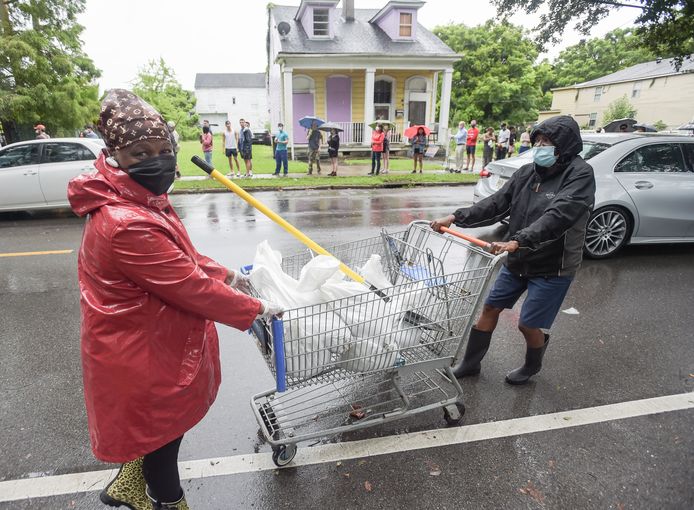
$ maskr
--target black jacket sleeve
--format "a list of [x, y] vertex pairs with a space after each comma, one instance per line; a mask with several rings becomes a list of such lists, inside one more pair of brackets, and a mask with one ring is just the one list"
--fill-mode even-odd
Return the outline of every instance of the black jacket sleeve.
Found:
[[593, 171], [591, 166], [586, 164], [580, 168], [574, 171], [565, 182], [543, 214], [535, 221], [512, 236], [511, 239], [517, 241], [520, 247], [536, 250], [546, 243], [552, 242], [559, 238], [583, 216], [587, 219], [589, 213], [593, 208], [595, 197], [595, 183]]
[[455, 217], [454, 224], [460, 227], [477, 227], [490, 225], [494, 224], [508, 216], [510, 212], [513, 193], [517, 180], [515, 172], [499, 191], [468, 208], [462, 208], [458, 209], [453, 213]]

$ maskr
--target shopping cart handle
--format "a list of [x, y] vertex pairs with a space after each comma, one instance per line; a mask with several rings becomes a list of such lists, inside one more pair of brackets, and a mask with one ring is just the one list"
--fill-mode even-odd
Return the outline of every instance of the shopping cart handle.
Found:
[[441, 231], [452, 235], [467, 241], [484, 249], [488, 251], [491, 247], [491, 244], [487, 242], [474, 237], [456, 231], [446, 227], [441, 226], [440, 229]]

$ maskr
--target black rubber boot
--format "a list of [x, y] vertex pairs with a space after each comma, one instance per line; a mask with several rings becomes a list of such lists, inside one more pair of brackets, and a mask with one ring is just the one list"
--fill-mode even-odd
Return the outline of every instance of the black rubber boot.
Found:
[[529, 381], [530, 377], [536, 374], [541, 370], [543, 357], [549, 341], [549, 335], [545, 333], [545, 344], [539, 348], [527, 348], [526, 353], [526, 357], [524, 365], [510, 372], [505, 379], [507, 383], [514, 385], [521, 385], [525, 384]]
[[460, 378], [479, 374], [481, 369], [481, 361], [487, 353], [491, 340], [492, 332], [486, 332], [472, 327], [470, 333], [464, 357], [462, 361], [453, 371], [456, 378]]

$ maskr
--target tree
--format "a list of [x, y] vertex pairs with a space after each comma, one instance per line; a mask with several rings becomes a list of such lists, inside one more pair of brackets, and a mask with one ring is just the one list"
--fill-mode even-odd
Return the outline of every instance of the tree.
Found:
[[544, 10], [537, 28], [537, 42], [544, 47], [548, 42], [557, 43], [566, 28], [575, 20], [575, 30], [587, 35], [595, 24], [616, 9], [637, 9], [640, 13], [636, 21], [642, 45], [653, 53], [665, 58], [673, 57], [678, 70], [683, 59], [694, 53], [694, 0], [525, 0], [521, 3], [517, 0], [492, 0], [497, 7], [498, 16], [503, 20], [520, 11], [530, 14]]
[[133, 91], [159, 111], [166, 121], [173, 121], [176, 125], [176, 129], [183, 139], [192, 139], [197, 137], [198, 131], [197, 127], [198, 119], [195, 109], [196, 99], [193, 92], [184, 90], [180, 83], [176, 80], [174, 72], [161, 57], [158, 61], [153, 60], [140, 70], [134, 84]]
[[626, 118], [635, 118], [637, 114], [637, 111], [629, 101], [626, 95], [624, 95], [609, 104], [603, 114], [602, 123], [605, 125], [614, 120]]
[[83, 27], [76, 22], [76, 16], [84, 10], [86, 0], [0, 0], [0, 122], [9, 141], [18, 141], [21, 132], [30, 133], [29, 127], [38, 122], [43, 123], [51, 134], [73, 134], [75, 130], [96, 118], [99, 110], [98, 97], [98, 88], [95, 82], [100, 73], [89, 58], [83, 53], [80, 37]]
[[522, 28], [503, 22], [488, 21], [483, 25], [471, 28], [461, 24], [451, 24], [434, 28], [434, 33], [455, 51], [463, 55], [463, 59], [454, 65], [451, 106], [451, 118], [455, 121], [476, 119], [484, 125], [498, 124], [503, 121], [520, 124], [536, 120], [539, 110], [548, 107], [552, 97], [545, 94], [541, 87], [548, 79], [551, 69], [547, 61], [535, 66], [538, 53], [536, 45], [524, 35]]
[[560, 53], [554, 63], [554, 86], [563, 87], [587, 81], [610, 74], [633, 65], [656, 59], [657, 55], [650, 50], [639, 45], [642, 38], [635, 33], [634, 29], [617, 29], [601, 37], [589, 39], [567, 48]]

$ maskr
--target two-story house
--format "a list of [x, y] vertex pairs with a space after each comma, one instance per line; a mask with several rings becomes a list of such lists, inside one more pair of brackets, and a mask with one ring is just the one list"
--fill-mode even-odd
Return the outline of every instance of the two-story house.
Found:
[[[355, 9], [353, 0], [343, 0], [339, 9], [340, 0], [302, 0], [298, 7], [273, 5], [268, 6], [268, 101], [273, 129], [279, 120], [284, 122], [290, 133], [290, 148], [306, 144], [306, 131], [297, 124], [299, 119], [308, 115], [314, 115], [343, 127], [342, 144], [361, 147], [370, 145], [371, 129], [368, 124], [378, 119], [388, 119], [396, 124], [391, 142], [396, 145], [402, 141], [402, 129], [415, 124], [438, 126], [438, 139], [447, 140], [453, 64], [461, 58], [437, 37], [417, 22], [418, 11], [426, 2], [414, 0], [390, 0], [380, 9]], [[440, 105], [438, 120], [436, 116], [437, 101]], [[442, 91], [438, 95], [438, 82]]]
[[197, 73], [195, 80], [196, 110], [201, 120], [208, 120], [214, 127], [213, 132], [220, 132], [226, 120], [231, 120], [234, 127], [238, 125], [238, 118], [244, 118], [250, 121], [253, 130], [261, 130], [265, 128], [269, 118], [267, 102], [266, 81], [266, 73]]

